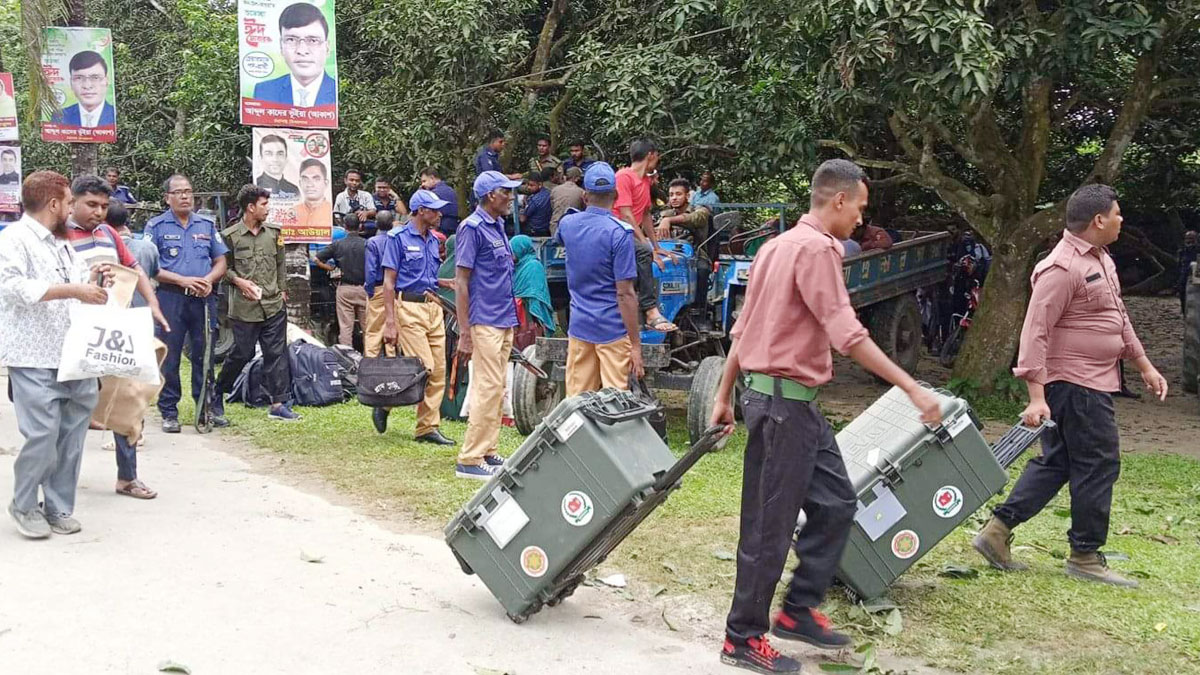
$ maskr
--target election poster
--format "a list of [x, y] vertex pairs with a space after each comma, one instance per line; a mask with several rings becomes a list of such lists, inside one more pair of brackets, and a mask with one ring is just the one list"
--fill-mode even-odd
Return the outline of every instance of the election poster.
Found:
[[332, 236], [333, 214], [329, 132], [300, 129], [254, 128], [252, 135], [253, 148], [252, 177], [255, 184], [271, 192], [270, 209], [267, 221], [281, 228], [285, 243], [330, 243]]
[[44, 113], [41, 122], [41, 137], [46, 142], [97, 143], [116, 143], [115, 83], [111, 32], [106, 28], [89, 28], [46, 27], [44, 31], [45, 50], [42, 55], [42, 68], [48, 82], [52, 88], [57, 111]]
[[0, 72], [0, 141], [18, 141], [17, 107], [12, 73]]
[[334, 8], [334, 0], [238, 0], [240, 93], [240, 118], [243, 125], [327, 129], [338, 129], [338, 97]]
[[22, 182], [21, 163], [21, 147], [14, 145], [0, 145], [0, 213], [20, 213], [20, 194]]

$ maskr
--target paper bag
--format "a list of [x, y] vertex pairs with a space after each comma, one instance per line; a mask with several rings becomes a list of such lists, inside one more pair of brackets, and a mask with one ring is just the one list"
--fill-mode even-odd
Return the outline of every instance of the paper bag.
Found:
[[[127, 437], [130, 443], [136, 443], [141, 436], [144, 415], [158, 395], [163, 385], [162, 380], [153, 385], [126, 378], [109, 376], [100, 379], [99, 400], [92, 414], [92, 421], [108, 429]], [[155, 338], [154, 345], [156, 360], [160, 367], [166, 356], [167, 346]]]

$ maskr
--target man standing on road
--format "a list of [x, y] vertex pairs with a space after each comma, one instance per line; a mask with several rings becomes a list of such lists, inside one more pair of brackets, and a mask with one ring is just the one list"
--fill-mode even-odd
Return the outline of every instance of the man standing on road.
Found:
[[[385, 324], [382, 338], [386, 344], [399, 346], [403, 354], [420, 358], [430, 373], [423, 400], [417, 406], [416, 441], [449, 447], [456, 443], [440, 433], [440, 407], [446, 383], [445, 324], [437, 293], [439, 285], [454, 287], [450, 280], [439, 281], [438, 272], [440, 265], [439, 242], [432, 232], [441, 218], [440, 209], [446, 204], [430, 191], [418, 190], [410, 197], [409, 207], [411, 219], [390, 239], [382, 263], [384, 274], [382, 289]], [[376, 408], [372, 417], [378, 432], [386, 432], [388, 409]]]
[[128, 187], [120, 183], [120, 170], [116, 167], [108, 167], [105, 171], [105, 178], [109, 185], [112, 199], [123, 204], [132, 204], [138, 202]]
[[352, 346], [354, 325], [356, 320], [366, 334], [368, 297], [365, 290], [365, 263], [366, 241], [361, 235], [360, 214], [351, 213], [346, 215], [343, 221], [346, 231], [346, 236], [321, 249], [315, 256], [317, 266], [332, 273], [336, 266], [328, 262], [333, 259], [342, 274], [336, 293], [336, 310], [339, 326], [339, 344]]
[[550, 228], [551, 237], [555, 234], [561, 220], [571, 208], [581, 212], [586, 206], [584, 199], [584, 190], [580, 187], [583, 177], [582, 171], [576, 167], [565, 170], [563, 182], [550, 190], [551, 211]]
[[[190, 338], [189, 353], [193, 361], [191, 372], [192, 397], [198, 404], [205, 376], [212, 384], [213, 372], [205, 373], [202, 366], [206, 337], [215, 344], [217, 324], [217, 296], [213, 291], [226, 272], [226, 247], [213, 221], [193, 212], [194, 193], [189, 179], [181, 174], [173, 174], [163, 183], [168, 209], [148, 222], [143, 237], [158, 247], [160, 262], [157, 296], [162, 311], [170, 325], [170, 332], [159, 329], [157, 337], [168, 345], [168, 352], [162, 366], [164, 386], [158, 400], [158, 409], [163, 419], [162, 428], [165, 433], [180, 433], [177, 405], [181, 397], [180, 367], [184, 341]], [[213, 394], [209, 411], [212, 426], [220, 428], [230, 425], [224, 414], [222, 398], [211, 387], [207, 390]], [[207, 305], [209, 324], [204, 325]]]
[[[160, 309], [149, 275], [158, 273], [157, 259], [150, 261], [151, 267], [145, 267], [110, 223], [114, 221], [124, 224], [128, 214], [123, 204], [111, 201], [108, 183], [96, 176], [80, 176], [72, 182], [72, 215], [68, 222], [68, 238], [78, 260], [89, 267], [101, 264], [120, 265], [138, 271], [137, 287], [131, 306], [138, 306], [137, 301], [150, 308], [154, 320], [164, 331], [169, 332], [170, 328]], [[115, 492], [139, 499], [154, 499], [158, 494], [146, 486], [138, 477], [135, 445], [125, 436], [114, 432], [114, 444], [118, 473]], [[137, 243], [153, 249], [153, 245], [141, 241]]]
[[[736, 381], [743, 374], [747, 389], [742, 401], [747, 431], [736, 581], [721, 662], [765, 673], [798, 673], [801, 669], [799, 662], [774, 650], [765, 638], [768, 630], [781, 639], [802, 641], [828, 650], [849, 646], [850, 638], [832, 630], [829, 620], [818, 611], [847, 541], [858, 502], [831, 428], [815, 402], [819, 387], [833, 379], [831, 345], [875, 374], [906, 391], [924, 422], [933, 425], [940, 423], [939, 401], [884, 355], [858, 320], [843, 282], [841, 240], [861, 221], [868, 199], [867, 178], [861, 168], [847, 160], [829, 160], [819, 166], [811, 181], [811, 208], [792, 229], [765, 245], [754, 261], [744, 307], [731, 333], [732, 343], [714, 405], [712, 424], [733, 428], [734, 414], [730, 399]], [[801, 507], [809, 518], [794, 547], [800, 560], [772, 630], [769, 619], [770, 609]]]
[[639, 307], [645, 316], [645, 322], [648, 329], [664, 332], [677, 330], [676, 326], [662, 315], [658, 303], [657, 283], [653, 275], [652, 265], [656, 263], [661, 266], [663, 254], [658, 247], [650, 216], [652, 203], [651, 186], [653, 182], [652, 174], [658, 167], [659, 151], [653, 142], [647, 139], [636, 139], [629, 144], [631, 165], [616, 172], [617, 197], [613, 210], [614, 215], [632, 226], [635, 239], [635, 253], [637, 258]]
[[459, 212], [458, 197], [455, 191], [442, 180], [437, 169], [431, 166], [423, 169], [420, 175], [420, 182], [421, 188], [435, 193], [439, 199], [445, 201], [447, 205], [441, 208], [441, 217], [438, 230], [448, 237], [456, 234], [459, 222]]
[[496, 452], [499, 435], [506, 378], [506, 367], [513, 342], [513, 328], [518, 325], [513, 287], [514, 256], [504, 232], [504, 218], [509, 214], [513, 197], [511, 191], [521, 183], [494, 171], [485, 171], [474, 181], [473, 194], [479, 205], [460, 225], [456, 243], [456, 309], [460, 330], [458, 353], [471, 357], [473, 365], [469, 395], [469, 421], [456, 469], [456, 477], [488, 480], [504, 461]]
[[1043, 432], [1043, 453], [1029, 462], [1007, 500], [999, 506], [972, 544], [991, 565], [1001, 570], [1023, 570], [1028, 566], [1011, 558], [1011, 530], [1039, 513], [1065, 485], [1070, 485], [1072, 526], [1068, 532], [1071, 554], [1065, 565], [1068, 576], [1132, 588], [1139, 584], [1110, 570], [1100, 549], [1107, 540], [1113, 487], [1120, 472], [1119, 436], [1110, 392], [1119, 391], [1118, 360], [1131, 359], [1140, 371], [1146, 388], [1165, 401], [1168, 384], [1147, 358], [1122, 302], [1116, 267], [1106, 247], [1117, 240], [1123, 222], [1115, 190], [1106, 185], [1090, 184], [1075, 190], [1066, 206], [1066, 228], [1052, 252], [1035, 266], [1031, 279], [1032, 292], [1022, 331], [1018, 362], [1013, 374], [1027, 382], [1030, 402], [1021, 417], [1026, 425], [1035, 426], [1050, 418], [1058, 425]]
[[566, 367], [566, 396], [572, 396], [606, 387], [628, 389], [630, 370], [640, 379], [644, 376], [640, 338], [640, 320], [634, 283], [637, 273], [633, 250], [632, 226], [611, 216], [611, 209], [616, 196], [614, 171], [607, 163], [597, 162], [589, 168], [583, 179], [588, 206], [585, 211], [564, 217], [555, 236], [566, 250], [566, 269], [571, 301], [568, 353]]
[[[364, 354], [367, 358], [377, 357], [384, 348], [383, 335], [385, 320], [384, 295], [379, 286], [384, 280], [383, 258], [392, 239], [391, 232], [394, 226], [395, 217], [392, 211], [382, 209], [376, 216], [376, 234], [365, 242], [364, 289], [368, 298], [363, 340]], [[390, 356], [394, 356], [394, 346], [386, 345], [386, 353]]]
[[218, 383], [218, 396], [222, 397], [230, 391], [245, 365], [254, 358], [256, 342], [263, 354], [263, 384], [270, 399], [269, 420], [296, 421], [301, 417], [286, 404], [291, 390], [291, 379], [287, 348], [287, 322], [285, 286], [286, 281], [284, 240], [280, 228], [266, 222], [271, 194], [267, 189], [254, 185], [244, 185], [237, 195], [237, 202], [243, 214], [242, 220], [225, 229], [222, 234], [230, 250], [226, 255], [227, 267], [225, 278], [232, 288], [229, 298], [229, 313], [234, 340], [233, 348], [223, 365]]
[[[21, 219], [0, 231], [0, 362], [6, 366], [18, 427], [25, 440], [14, 463], [14, 497], [7, 510], [23, 537], [44, 539], [53, 533], [70, 534], [80, 531], [80, 523], [72, 517], [84, 440], [98, 395], [97, 379], [58, 382], [57, 371], [69, 322], [69, 307], [78, 302], [99, 305], [106, 303], [107, 291], [95, 281], [104, 273], [103, 266], [90, 271], [77, 260], [67, 238], [67, 222], [71, 207], [69, 184], [65, 177], [50, 171], [36, 171], [23, 182], [22, 196], [25, 212]], [[44, 506], [39, 510], [38, 489], [43, 493]]]

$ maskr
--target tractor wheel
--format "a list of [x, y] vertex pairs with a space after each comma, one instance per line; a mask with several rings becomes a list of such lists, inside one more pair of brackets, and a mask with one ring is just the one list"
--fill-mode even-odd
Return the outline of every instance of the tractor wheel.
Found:
[[725, 358], [718, 356], [711, 356], [703, 359], [694, 373], [687, 401], [687, 424], [690, 443], [694, 444], [698, 442], [707, 428], [712, 414], [714, 403], [724, 368]]
[[[522, 435], [529, 435], [564, 398], [565, 384], [549, 378], [541, 379], [522, 367], [515, 367], [513, 375], [513, 388], [512, 395], [513, 415], [516, 428]], [[536, 357], [536, 345], [529, 345], [522, 353], [530, 362], [548, 372], [550, 364]]]
[[906, 294], [877, 304], [870, 309], [867, 323], [870, 334], [887, 356], [907, 372], [912, 372], [918, 363], [922, 342], [922, 324], [919, 306], [913, 294]]

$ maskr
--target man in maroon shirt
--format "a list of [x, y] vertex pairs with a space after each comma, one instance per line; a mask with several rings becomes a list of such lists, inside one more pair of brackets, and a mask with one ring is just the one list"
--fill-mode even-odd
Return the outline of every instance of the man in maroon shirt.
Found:
[[1039, 513], [1064, 485], [1070, 485], [1072, 525], [1067, 535], [1073, 552], [1065, 565], [1068, 576], [1134, 588], [1138, 583], [1109, 569], [1100, 548], [1106, 543], [1113, 488], [1120, 470], [1119, 440], [1111, 393], [1120, 389], [1119, 359], [1131, 359], [1141, 373], [1146, 387], [1163, 400], [1167, 393], [1167, 382], [1147, 358], [1124, 307], [1115, 266], [1105, 247], [1118, 239], [1122, 218], [1114, 189], [1094, 183], [1077, 189], [1067, 201], [1065, 232], [1051, 253], [1035, 266], [1032, 276], [1032, 293], [1022, 331], [1019, 358], [1013, 374], [1027, 381], [1030, 402], [1021, 417], [1031, 427], [1052, 418], [1058, 425], [1042, 434], [1043, 454], [1030, 461], [1006, 502], [999, 507], [972, 544], [994, 567], [1004, 570], [1026, 570], [1027, 565], [1011, 560], [1011, 530]]
[[[742, 401], [747, 430], [736, 582], [721, 660], [725, 663], [765, 673], [799, 673], [799, 662], [772, 649], [765, 636], [768, 629], [782, 639], [799, 640], [829, 650], [848, 646], [851, 638], [833, 631], [829, 620], [818, 611], [847, 541], [858, 502], [831, 428], [815, 402], [818, 388], [833, 379], [831, 346], [908, 393], [923, 422], [936, 426], [941, 417], [937, 399], [885, 356], [856, 317], [843, 281], [841, 243], [861, 220], [868, 198], [867, 178], [861, 168], [847, 160], [824, 161], [813, 176], [810, 209], [793, 228], [765, 245], [754, 260], [742, 313], [731, 332], [733, 340], [715, 403], [711, 423], [732, 430], [735, 420], [730, 398], [736, 380], [743, 375], [747, 390]], [[809, 518], [794, 547], [802, 563], [794, 572], [784, 603], [771, 630], [769, 612], [801, 507]]]

